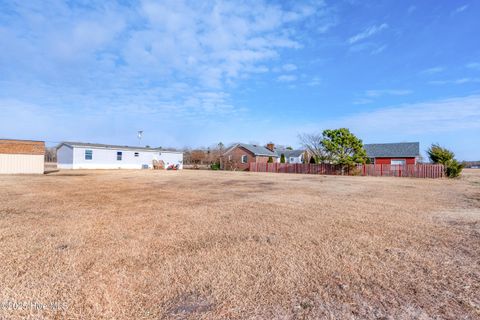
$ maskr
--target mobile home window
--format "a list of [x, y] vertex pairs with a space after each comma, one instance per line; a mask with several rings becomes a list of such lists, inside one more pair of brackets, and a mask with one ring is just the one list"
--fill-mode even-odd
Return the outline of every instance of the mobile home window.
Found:
[[120, 152], [117, 152], [117, 161], [121, 161], [122, 159], [122, 152], [118, 151]]
[[92, 160], [93, 156], [93, 151], [91, 150], [85, 150], [85, 160]]
[[139, 153], [137, 152], [135, 152], [134, 155], [134, 157], [139, 157]]
[[247, 159], [247, 155], [242, 155], [241, 160], [242, 163], [247, 163], [248, 157]]

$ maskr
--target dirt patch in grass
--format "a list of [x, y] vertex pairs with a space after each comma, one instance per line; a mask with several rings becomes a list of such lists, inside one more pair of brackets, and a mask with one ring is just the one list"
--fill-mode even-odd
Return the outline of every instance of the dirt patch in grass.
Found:
[[46, 176], [0, 176], [0, 316], [13, 319], [27, 317], [69, 319], [366, 319], [476, 319], [480, 317], [480, 203], [480, 171], [467, 170], [459, 180], [442, 180], [201, 171], [99, 171], [54, 172]]

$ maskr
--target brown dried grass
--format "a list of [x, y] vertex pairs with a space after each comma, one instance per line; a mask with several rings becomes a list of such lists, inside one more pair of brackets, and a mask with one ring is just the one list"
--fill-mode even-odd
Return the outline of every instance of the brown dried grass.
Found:
[[[0, 318], [113, 319], [282, 319], [344, 318], [427, 319], [433, 318], [472, 319], [480, 316], [480, 172], [468, 171], [461, 180], [437, 180], [193, 171], [168, 172], [148, 171], [66, 171], [44, 176], [0, 176]], [[49, 303], [60, 303], [60, 308], [50, 307]]]

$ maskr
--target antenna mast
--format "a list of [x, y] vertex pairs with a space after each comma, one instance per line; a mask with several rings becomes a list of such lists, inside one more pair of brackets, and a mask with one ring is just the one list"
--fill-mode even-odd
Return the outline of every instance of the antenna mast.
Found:
[[137, 131], [137, 137], [139, 141], [139, 146], [141, 146], [141, 140], [143, 137], [143, 131], [141, 130], [139, 131]]

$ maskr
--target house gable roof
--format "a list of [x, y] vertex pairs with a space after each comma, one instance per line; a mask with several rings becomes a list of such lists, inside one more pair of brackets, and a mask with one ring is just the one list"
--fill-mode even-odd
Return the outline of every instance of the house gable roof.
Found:
[[93, 148], [108, 149], [129, 150], [146, 151], [163, 152], [167, 152], [184, 153], [180, 151], [173, 151], [167, 150], [160, 148], [138, 147], [132, 146], [110, 145], [108, 144], [88, 143], [78, 142], [61, 142], [57, 147], [57, 149], [61, 147], [63, 145], [65, 145], [72, 148], [76, 147], [85, 148]]
[[251, 144], [250, 144], [239, 143], [234, 145], [224, 153], [228, 153], [237, 147], [239, 147], [243, 148], [247, 150], [256, 156], [263, 156], [280, 157], [274, 152], [273, 152], [265, 147]]
[[385, 157], [389, 158], [394, 157], [416, 157], [420, 155], [419, 142], [406, 142], [404, 143], [394, 143], [372, 144], [365, 144], [364, 147], [369, 158], [378, 158]]

